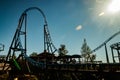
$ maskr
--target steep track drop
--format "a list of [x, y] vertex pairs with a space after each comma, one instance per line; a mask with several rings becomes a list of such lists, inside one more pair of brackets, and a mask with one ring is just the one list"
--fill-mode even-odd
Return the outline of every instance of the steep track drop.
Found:
[[[26, 9], [22, 14], [19, 20], [18, 26], [14, 35], [11, 45], [9, 49], [8, 54], [6, 58], [6, 61], [4, 62], [8, 62], [14, 59], [15, 58], [15, 54], [18, 52], [20, 52], [19, 56], [16, 58], [16, 61], [18, 61], [21, 57], [26, 59], [27, 61], [31, 63], [35, 66], [38, 66], [43, 68], [44, 65], [47, 65], [41, 62], [36, 62], [36, 61], [32, 59], [27, 56], [27, 37], [26, 39], [27, 35], [27, 31], [26, 33], [27, 27], [27, 13], [31, 10], [35, 10], [39, 11], [42, 15], [44, 19], [44, 27], [43, 25], [44, 33], [44, 51], [46, 51], [52, 54], [54, 54], [57, 49], [56, 48], [52, 42], [50, 34], [48, 28], [48, 26], [45, 15], [42, 10], [36, 7], [33, 7]], [[5, 67], [7, 63], [5, 63], [3, 69], [3, 70], [7, 70], [14, 64], [9, 64], [11, 65], [7, 68], [5, 68]], [[25, 36], [22, 38], [21, 40], [21, 36]]]

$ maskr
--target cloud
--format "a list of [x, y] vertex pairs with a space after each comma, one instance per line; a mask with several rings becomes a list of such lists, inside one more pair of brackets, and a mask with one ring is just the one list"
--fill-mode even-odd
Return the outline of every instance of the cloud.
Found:
[[76, 28], [77, 31], [82, 29], [82, 25], [78, 25]]

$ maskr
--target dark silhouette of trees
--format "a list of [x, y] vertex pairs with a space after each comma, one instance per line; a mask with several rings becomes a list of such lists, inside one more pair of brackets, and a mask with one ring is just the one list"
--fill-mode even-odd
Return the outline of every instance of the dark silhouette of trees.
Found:
[[95, 58], [96, 60], [96, 55], [95, 54], [91, 54], [90, 57], [90, 61], [93, 62], [94, 62]]
[[37, 52], [34, 52], [30, 54], [30, 57], [37, 56]]
[[68, 52], [68, 50], [67, 50], [65, 45], [63, 44], [61, 44], [59, 49], [58, 50], [59, 56], [63, 56], [67, 54]]
[[87, 45], [86, 39], [85, 38], [82, 46], [81, 49], [81, 54], [85, 62], [89, 62], [87, 61], [93, 62], [95, 60], [96, 56], [97, 55], [92, 54], [90, 47]]

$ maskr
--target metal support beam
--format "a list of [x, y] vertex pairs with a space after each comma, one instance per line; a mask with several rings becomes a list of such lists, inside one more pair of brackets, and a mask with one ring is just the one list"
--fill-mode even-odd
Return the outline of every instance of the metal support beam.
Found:
[[105, 42], [105, 46], [106, 58], [108, 64], [109, 62], [108, 52], [107, 49], [106, 44]]
[[115, 63], [114, 55], [112, 46], [111, 49], [112, 55], [113, 63]]
[[117, 50], [118, 56], [119, 64], [120, 62], [120, 54], [119, 50]]

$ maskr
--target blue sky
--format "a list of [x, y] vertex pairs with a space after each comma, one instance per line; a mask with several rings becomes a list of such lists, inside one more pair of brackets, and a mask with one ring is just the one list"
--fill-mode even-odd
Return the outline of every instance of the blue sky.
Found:
[[[20, 16], [24, 10], [30, 7], [36, 7], [40, 8], [44, 12], [48, 22], [48, 28], [49, 28], [53, 43], [58, 49], [60, 46], [60, 44], [65, 44], [67, 49], [70, 52], [67, 54], [80, 54], [81, 47], [83, 43], [84, 38], [86, 38], [87, 42], [92, 51], [94, 49], [111, 36], [120, 30], [119, 24], [120, 18], [120, 12], [113, 14], [109, 12], [108, 13], [106, 9], [109, 4], [110, 4], [110, 0], [0, 0], [0, 43], [6, 44], [5, 45], [5, 51], [0, 53], [3, 54], [7, 54], [10, 45], [13, 37], [18, 24], [18, 19], [19, 21]], [[43, 52], [43, 27], [44, 23], [43, 22], [43, 18], [39, 12], [35, 11], [32, 11], [28, 12], [28, 55], [32, 53], [32, 52], [36, 52], [38, 53]], [[105, 54], [104, 47], [103, 47], [94, 53], [95, 54], [97, 55], [97, 60], [101, 60], [105, 61]], [[118, 35], [107, 44], [110, 59], [111, 61], [111, 54], [110, 47], [108, 47], [112, 44], [120, 41], [120, 35]], [[104, 12], [105, 14], [100, 16], [100, 12], [101, 13]], [[80, 26], [80, 27], [77, 31], [78, 26]]]

